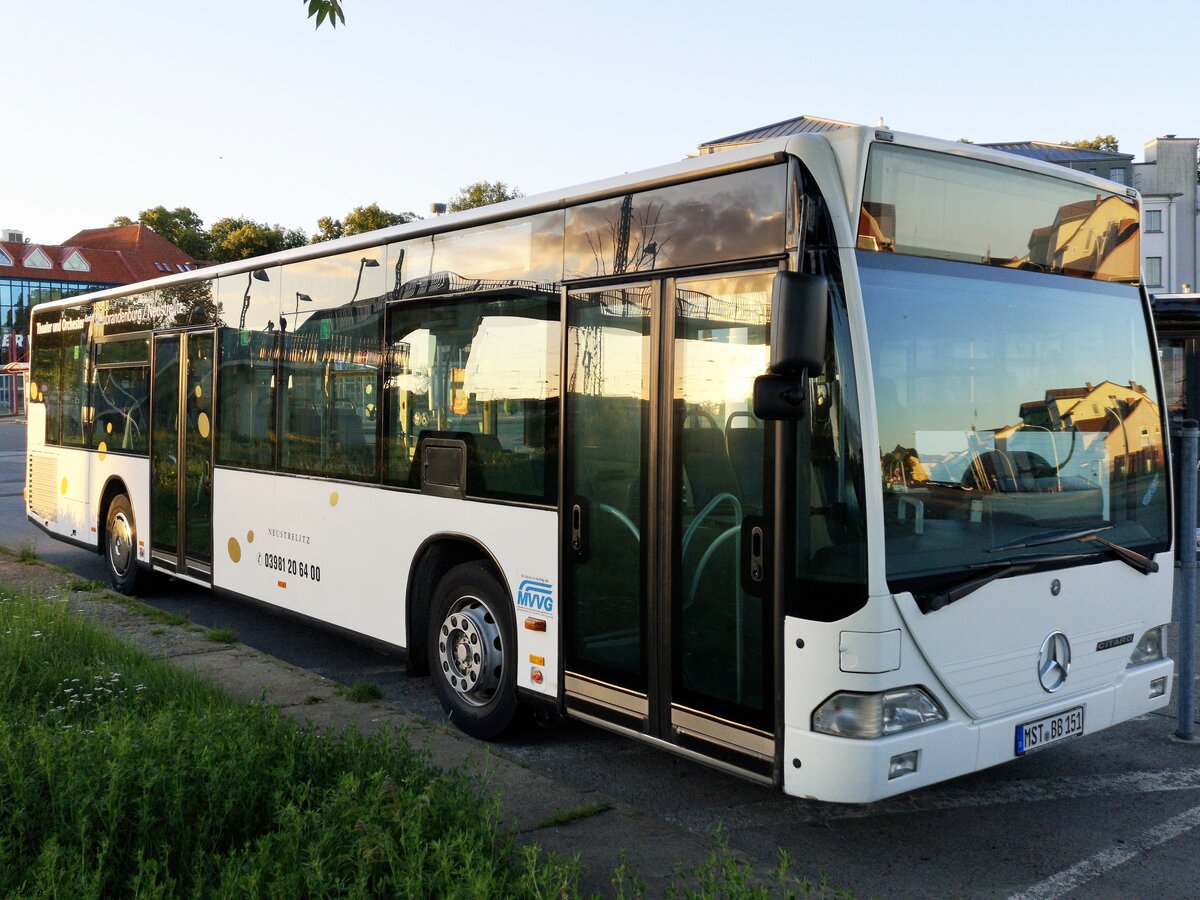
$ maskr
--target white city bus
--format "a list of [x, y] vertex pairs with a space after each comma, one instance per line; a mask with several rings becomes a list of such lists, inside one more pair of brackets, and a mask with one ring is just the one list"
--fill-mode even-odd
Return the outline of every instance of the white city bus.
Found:
[[1139, 282], [1137, 194], [1094, 177], [966, 145], [859, 127], [764, 142], [571, 189], [39, 306], [33, 312], [27, 516], [50, 534], [103, 553], [117, 588], [127, 592], [153, 570], [404, 649], [411, 672], [427, 671], [452, 722], [477, 737], [499, 737], [530, 707], [558, 711], [813, 799], [863, 803], [970, 772], [1139, 716], [1168, 702], [1172, 669], [1162, 643], [1171, 608], [1171, 521], [1162, 396], [1147, 300]]

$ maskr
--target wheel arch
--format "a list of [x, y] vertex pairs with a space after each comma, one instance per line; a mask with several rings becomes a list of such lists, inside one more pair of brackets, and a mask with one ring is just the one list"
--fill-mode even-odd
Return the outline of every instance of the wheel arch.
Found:
[[[106, 481], [100, 493], [99, 500], [97, 533], [98, 537], [96, 551], [102, 555], [105, 551], [107, 536], [107, 521], [109, 507], [115, 497], [122, 494], [129, 498], [130, 508], [133, 508], [133, 500], [122, 476], [118, 475], [110, 475]], [[134, 510], [135, 527], [137, 523], [137, 512]]]
[[477, 539], [456, 533], [441, 533], [429, 536], [415, 552], [409, 573], [405, 596], [407, 672], [411, 675], [427, 675], [429, 662], [425, 640], [432, 597], [440, 580], [455, 566], [469, 562], [481, 562], [491, 569], [500, 583], [511, 610], [513, 599], [504, 571], [493, 553]]

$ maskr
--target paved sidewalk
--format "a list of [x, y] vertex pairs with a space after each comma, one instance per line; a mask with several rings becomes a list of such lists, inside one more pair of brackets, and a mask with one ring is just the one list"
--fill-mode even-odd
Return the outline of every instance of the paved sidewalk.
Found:
[[[578, 855], [585, 870], [579, 889], [584, 896], [612, 894], [612, 871], [623, 862], [645, 886], [647, 896], [662, 896], [679, 864], [690, 870], [706, 860], [714, 846], [697, 836], [594, 791], [581, 791], [490, 752], [487, 744], [466, 737], [449, 728], [400, 711], [383, 701], [354, 702], [344, 697], [336, 683], [243, 645], [212, 642], [198, 625], [165, 626], [138, 613], [108, 591], [70, 591], [67, 586], [79, 578], [46, 565], [21, 563], [0, 549], [0, 584], [37, 596], [68, 596], [71, 611], [151, 655], [194, 673], [240, 701], [265, 703], [278, 708], [281, 714], [325, 728], [355, 727], [365, 732], [388, 725], [406, 730], [415, 746], [426, 748], [435, 763], [447, 769], [464, 767], [478, 774], [484, 790], [499, 796], [502, 820], [517, 829], [519, 840], [568, 857]], [[562, 817], [566, 824], [546, 825], [553, 817]]]

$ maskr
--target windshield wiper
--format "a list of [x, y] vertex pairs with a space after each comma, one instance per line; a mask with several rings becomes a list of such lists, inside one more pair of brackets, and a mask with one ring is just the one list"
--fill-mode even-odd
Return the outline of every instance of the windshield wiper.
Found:
[[1027, 539], [1017, 541], [990, 548], [985, 552], [992, 553], [1034, 547], [1069, 540], [1081, 540], [1092, 536], [1104, 531], [1110, 530], [1115, 526], [1109, 525], [1104, 525], [1074, 532], [1050, 532]]
[[1144, 574], [1149, 574], [1159, 571], [1159, 565], [1152, 559], [1099, 536], [1100, 533], [1110, 530], [1115, 526], [1106, 525], [1075, 532], [1054, 532], [1028, 539], [997, 546], [989, 549], [989, 553], [1034, 547], [1071, 540], [1079, 542], [1096, 542], [1108, 549], [1116, 558]]
[[1080, 541], [1094, 541], [1101, 544], [1110, 550], [1115, 557], [1143, 574], [1147, 575], [1159, 571], [1159, 565], [1154, 559], [1100, 537], [1093, 535], [1088, 537], [1079, 538]]
[[939, 610], [950, 604], [967, 596], [995, 580], [1008, 575], [1029, 571], [1034, 567], [1034, 563], [1005, 560], [988, 563], [978, 564], [969, 567], [974, 570], [985, 569], [985, 573], [972, 576], [944, 590], [917, 596], [916, 602], [923, 614]]
[[[915, 596], [916, 602], [922, 613], [934, 612], [971, 594], [999, 578], [1028, 572], [1042, 567], [1049, 563], [1068, 563], [1097, 558], [1095, 553], [1075, 553], [1064, 555], [1013, 560], [998, 560], [994, 562], [974, 564], [968, 569], [983, 573], [972, 575], [964, 580], [945, 589]], [[1080, 542], [1094, 541], [1102, 544], [1118, 559], [1146, 575], [1159, 570], [1159, 565], [1151, 558], [1097, 536], [1095, 532], [1102, 529], [1093, 529], [1073, 538]], [[1044, 540], [1037, 543], [1052, 543], [1054, 540]], [[1073, 539], [1060, 537], [1056, 540]]]

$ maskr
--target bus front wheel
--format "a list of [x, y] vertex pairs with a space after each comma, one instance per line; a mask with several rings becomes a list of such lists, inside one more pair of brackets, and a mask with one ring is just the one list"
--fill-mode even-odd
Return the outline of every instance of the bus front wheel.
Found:
[[466, 563], [455, 567], [442, 578], [432, 599], [428, 632], [428, 656], [435, 690], [452, 723], [466, 734], [485, 740], [499, 738], [514, 722], [518, 709], [515, 672], [515, 628], [504, 589], [489, 569], [479, 563]]
[[108, 508], [105, 533], [106, 537], [105, 557], [110, 580], [114, 588], [122, 594], [133, 594], [139, 579], [139, 571], [136, 555], [136, 532], [131, 505], [127, 495], [120, 494], [113, 498]]

